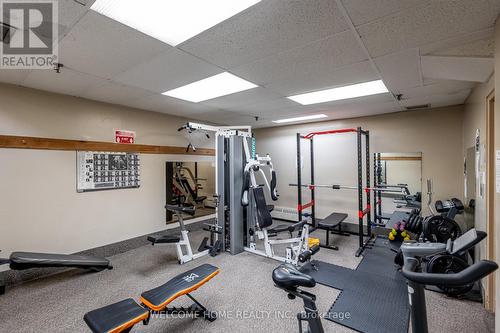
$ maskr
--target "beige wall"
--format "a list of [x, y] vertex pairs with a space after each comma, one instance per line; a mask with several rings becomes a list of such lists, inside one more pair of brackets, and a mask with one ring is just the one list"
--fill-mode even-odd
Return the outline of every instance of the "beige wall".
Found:
[[[486, 196], [481, 196], [479, 191], [481, 174], [486, 172], [486, 160], [483, 156], [487, 138], [486, 119], [486, 97], [491, 93], [494, 88], [494, 78], [492, 77], [487, 83], [478, 85], [473, 91], [466, 101], [464, 107], [463, 146], [463, 156], [466, 157], [467, 149], [473, 148], [475, 144], [476, 131], [479, 130], [480, 136], [480, 156], [475, 157], [474, 165], [468, 170], [474, 170], [479, 171], [478, 175], [476, 171], [469, 179], [475, 179], [475, 197], [470, 199], [475, 199], [476, 205], [474, 220], [475, 227], [480, 230], [486, 231]], [[482, 242], [479, 246], [479, 255], [482, 259], [486, 254], [486, 242]]]
[[[495, 91], [500, 93], [500, 16], [496, 20], [495, 37]], [[496, 261], [500, 261], [500, 193], [496, 192], [495, 203], [495, 210], [496, 246]], [[496, 151], [500, 150], [500, 94], [497, 93], [495, 100], [495, 149]], [[497, 270], [496, 275], [496, 330], [500, 330], [500, 274]]]
[[[191, 156], [141, 154], [141, 188], [131, 189], [76, 193], [76, 153], [64, 151], [25, 150], [15, 149], [0, 149], [0, 183], [2, 187], [0, 194], [0, 219], [3, 231], [0, 235], [0, 247], [4, 256], [15, 250], [71, 253], [154, 232], [165, 228], [165, 188], [165, 161], [190, 160], [212, 161], [211, 157], [204, 158]], [[115, 129], [136, 130], [137, 143], [179, 146], [187, 145], [186, 139], [177, 132], [177, 128], [186, 121], [185, 119], [77, 98], [7, 85], [0, 85], [0, 134], [103, 141], [113, 142]]]
[[[327, 129], [346, 128], [361, 126], [370, 132], [371, 152], [422, 152], [422, 179], [433, 178], [435, 198], [463, 197], [461, 178], [463, 166], [462, 153], [462, 106], [452, 107], [352, 119], [255, 130], [257, 141], [257, 151], [262, 154], [270, 153], [278, 175], [278, 184], [281, 195], [277, 205], [287, 207], [296, 207], [296, 189], [287, 185], [296, 181], [296, 157], [295, 152], [297, 132], [305, 133]], [[355, 135], [351, 133], [316, 137], [315, 143], [316, 183], [356, 185], [356, 150]], [[318, 190], [317, 210], [319, 217], [323, 217], [333, 211], [345, 212], [349, 214], [349, 222], [354, 222], [357, 215], [356, 192]], [[307, 176], [309, 162], [308, 151], [303, 145], [304, 170]], [[423, 203], [427, 200], [424, 192]], [[307, 177], [303, 182], [309, 182]]]

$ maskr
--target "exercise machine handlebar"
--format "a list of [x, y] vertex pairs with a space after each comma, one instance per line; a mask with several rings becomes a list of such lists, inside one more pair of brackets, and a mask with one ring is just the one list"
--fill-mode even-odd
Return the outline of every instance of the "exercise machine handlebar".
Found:
[[485, 277], [496, 270], [498, 266], [495, 262], [487, 260], [482, 260], [463, 270], [457, 273], [449, 274], [440, 274], [430, 273], [414, 272], [419, 263], [416, 258], [408, 258], [402, 269], [402, 273], [408, 280], [425, 285], [440, 285], [461, 286], [475, 282]]

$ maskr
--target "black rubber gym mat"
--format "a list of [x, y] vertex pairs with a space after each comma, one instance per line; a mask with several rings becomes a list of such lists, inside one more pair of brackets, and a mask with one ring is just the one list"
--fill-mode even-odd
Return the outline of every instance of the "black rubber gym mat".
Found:
[[384, 332], [407, 333], [409, 322], [409, 309], [406, 283], [404, 279], [396, 269], [393, 264], [394, 253], [384, 244], [384, 240], [378, 239], [372, 248], [365, 251], [363, 259], [357, 269], [353, 270], [343, 267], [319, 261], [315, 261], [302, 267], [302, 271], [312, 276], [319, 283], [342, 291], [325, 318], [342, 325], [361, 332], [380, 333]]

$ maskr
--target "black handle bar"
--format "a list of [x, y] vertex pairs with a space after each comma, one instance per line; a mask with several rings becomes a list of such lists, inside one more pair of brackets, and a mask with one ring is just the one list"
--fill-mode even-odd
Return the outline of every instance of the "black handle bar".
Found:
[[495, 262], [487, 260], [482, 260], [467, 268], [457, 273], [449, 274], [439, 274], [415, 272], [416, 261], [413, 261], [405, 264], [402, 270], [402, 274], [409, 280], [420, 284], [431, 285], [441, 285], [460, 286], [472, 283], [481, 279], [493, 272], [499, 267]]

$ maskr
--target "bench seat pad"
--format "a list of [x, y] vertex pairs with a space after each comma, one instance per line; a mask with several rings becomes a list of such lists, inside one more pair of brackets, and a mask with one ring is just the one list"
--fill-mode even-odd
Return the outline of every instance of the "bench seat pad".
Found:
[[92, 331], [95, 333], [116, 333], [126, 331], [138, 323], [148, 318], [150, 312], [136, 303], [133, 299], [130, 298], [89, 312], [84, 315], [84, 320]]
[[140, 299], [143, 304], [154, 311], [160, 311], [165, 309], [172, 301], [181, 296], [189, 293], [197, 289], [219, 273], [220, 269], [209, 264], [204, 264], [191, 270], [178, 275], [163, 285], [143, 293], [142, 294]]
[[80, 255], [70, 255], [46, 253], [24, 252], [14, 252], [9, 256], [11, 269], [19, 270], [42, 267], [66, 267], [89, 268], [111, 268], [111, 264], [106, 258]]

